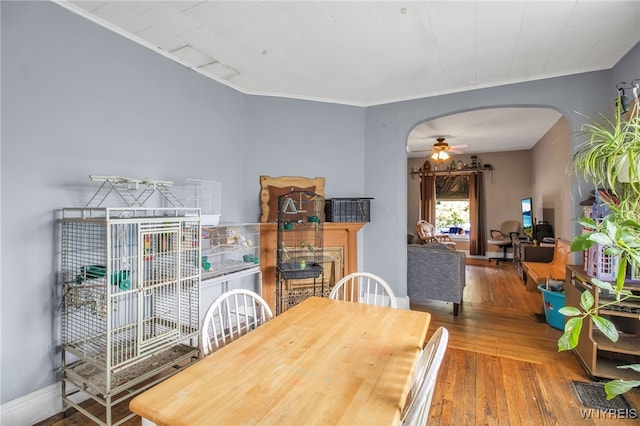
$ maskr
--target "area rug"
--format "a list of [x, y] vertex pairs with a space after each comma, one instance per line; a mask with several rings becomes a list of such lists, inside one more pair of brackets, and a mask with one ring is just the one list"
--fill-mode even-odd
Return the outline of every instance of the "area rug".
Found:
[[592, 382], [586, 382], [572, 381], [573, 385], [583, 405], [589, 407], [604, 410], [628, 410], [632, 408], [622, 394], [610, 400], [607, 400], [606, 393], [604, 389], [604, 383]]

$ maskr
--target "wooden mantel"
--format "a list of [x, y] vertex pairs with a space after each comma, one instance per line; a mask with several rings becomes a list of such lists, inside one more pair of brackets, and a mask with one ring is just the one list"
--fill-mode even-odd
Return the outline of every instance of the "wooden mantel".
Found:
[[[357, 258], [357, 232], [364, 226], [365, 222], [324, 222], [323, 229], [324, 247], [342, 247], [344, 254], [344, 275], [358, 271]], [[275, 256], [277, 244], [277, 223], [261, 223], [260, 228], [260, 259], [262, 275], [263, 279], [262, 284], [262, 295], [275, 313], [275, 267], [276, 261]]]

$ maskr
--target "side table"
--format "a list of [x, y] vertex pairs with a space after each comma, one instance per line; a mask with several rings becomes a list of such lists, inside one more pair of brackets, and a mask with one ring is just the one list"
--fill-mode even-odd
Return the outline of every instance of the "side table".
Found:
[[516, 269], [516, 273], [521, 280], [526, 284], [526, 275], [522, 266], [522, 262], [539, 262], [548, 263], [552, 261], [554, 252], [554, 246], [546, 246], [534, 245], [533, 241], [514, 239], [513, 242], [514, 266]]

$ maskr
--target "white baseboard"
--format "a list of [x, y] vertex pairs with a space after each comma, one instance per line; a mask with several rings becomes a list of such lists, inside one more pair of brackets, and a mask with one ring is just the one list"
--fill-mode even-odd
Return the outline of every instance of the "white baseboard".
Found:
[[[470, 255], [470, 251], [468, 250], [457, 250], [457, 251], [465, 253], [466, 258], [477, 259], [484, 259], [486, 260], [491, 257], [497, 257], [501, 258], [503, 256], [503, 252], [502, 251], [496, 252], [486, 252], [485, 255], [479, 256], [481, 255]], [[511, 252], [507, 252], [507, 258], [511, 259], [512, 258], [512, 254]]]
[[397, 296], [396, 295], [396, 299], [398, 304], [398, 308], [401, 309], [406, 309], [406, 310], [410, 309], [410, 300], [408, 296], [401, 297]]
[[[486, 252], [485, 256], [487, 259], [491, 257], [503, 258], [503, 252], [501, 251], [498, 252]], [[512, 252], [508, 251], [506, 256], [508, 259], [512, 259], [513, 255]]]
[[487, 260], [488, 256], [484, 255], [481, 256], [477, 255], [467, 255], [466, 258], [469, 259], [478, 259]]
[[[46, 419], [58, 413], [62, 412], [61, 387], [61, 382], [56, 383], [11, 401], [0, 406], [0, 424], [3, 426], [28, 426]], [[81, 393], [79, 393], [69, 398], [75, 402], [81, 402], [85, 399]]]
[[[399, 309], [410, 309], [410, 304], [409, 297], [407, 296], [402, 297], [396, 296], [396, 301]], [[387, 306], [388, 306], [388, 297], [384, 296], [386, 300], [385, 304], [382, 305]], [[371, 298], [372, 299], [376, 296], [372, 295]]]

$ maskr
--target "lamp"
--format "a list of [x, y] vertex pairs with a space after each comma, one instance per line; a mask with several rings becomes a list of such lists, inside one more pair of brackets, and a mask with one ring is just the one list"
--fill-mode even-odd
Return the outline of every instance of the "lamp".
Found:
[[450, 157], [448, 153], [444, 151], [441, 150], [441, 151], [434, 152], [431, 158], [436, 161], [445, 161], [449, 159]]

